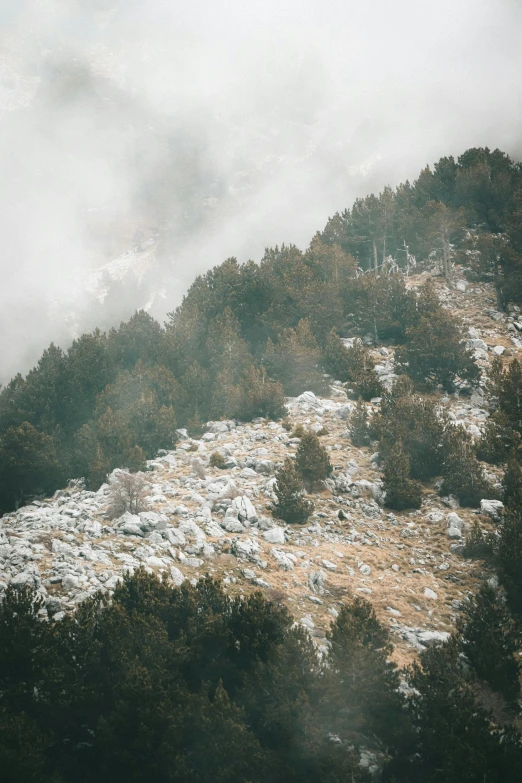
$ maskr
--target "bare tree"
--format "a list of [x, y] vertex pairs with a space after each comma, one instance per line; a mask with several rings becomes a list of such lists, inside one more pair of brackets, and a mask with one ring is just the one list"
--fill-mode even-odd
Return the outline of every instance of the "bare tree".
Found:
[[126, 512], [134, 514], [144, 511], [148, 508], [147, 497], [151, 488], [149, 483], [143, 473], [131, 473], [127, 471], [121, 470], [111, 476], [109, 480], [110, 487], [109, 492], [109, 503], [107, 513], [110, 519], [114, 519]]

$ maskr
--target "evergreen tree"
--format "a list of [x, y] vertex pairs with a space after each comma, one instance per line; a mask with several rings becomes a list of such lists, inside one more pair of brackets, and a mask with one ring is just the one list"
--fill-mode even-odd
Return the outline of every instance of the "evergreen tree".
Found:
[[296, 468], [303, 480], [306, 486], [312, 488], [316, 487], [323, 481], [330, 476], [333, 470], [327, 451], [321, 444], [317, 435], [312, 432], [305, 432], [301, 438], [296, 454]]
[[308, 390], [318, 394], [327, 393], [328, 385], [320, 371], [322, 367], [322, 353], [311, 331], [309, 320], [301, 319], [295, 329], [285, 329], [276, 344], [269, 340], [266, 349], [263, 361], [269, 375], [282, 383], [286, 394], [290, 396], [296, 396], [303, 392]]
[[518, 767], [522, 760], [522, 746], [520, 737], [512, 727], [494, 725], [490, 715], [478, 704], [472, 689], [464, 674], [457, 641], [451, 640], [442, 646], [428, 648], [413, 665], [408, 681], [412, 689], [409, 698], [409, 712], [412, 717], [416, 736], [416, 752], [411, 755], [409, 763], [402, 766], [402, 779], [414, 783], [421, 780], [429, 783], [474, 783], [478, 781], [515, 783], [519, 774]]
[[488, 421], [483, 434], [477, 444], [477, 454], [478, 458], [492, 464], [500, 464], [511, 458], [514, 458], [521, 450], [521, 436], [512, 426], [508, 416], [502, 410], [497, 410]]
[[445, 451], [443, 468], [442, 472], [443, 480], [440, 491], [442, 495], [449, 494], [455, 494], [462, 505], [475, 507], [479, 506], [481, 499], [494, 499], [498, 497], [499, 493], [485, 476], [482, 467], [475, 457], [474, 447], [468, 435], [461, 426], [447, 429], [445, 439]]
[[416, 509], [421, 507], [422, 499], [421, 486], [418, 481], [410, 479], [410, 463], [407, 455], [404, 451], [402, 444], [398, 442], [391, 450], [386, 459], [384, 467], [384, 489], [386, 493], [386, 506], [395, 510]]
[[232, 415], [243, 421], [249, 421], [257, 417], [263, 417], [278, 419], [286, 415], [285, 399], [282, 385], [268, 377], [264, 368], [259, 370], [252, 364], [239, 383], [235, 391], [233, 406], [231, 410]]
[[406, 331], [407, 342], [396, 349], [395, 356], [398, 371], [407, 374], [419, 388], [432, 389], [441, 383], [445, 390], [450, 392], [454, 390], [457, 378], [473, 383], [477, 382], [480, 376], [479, 370], [471, 354], [466, 348], [458, 326], [451, 314], [441, 308], [428, 317], [421, 317], [417, 323]]
[[489, 683], [493, 690], [502, 694], [509, 703], [515, 704], [520, 692], [520, 684], [519, 680], [521, 665], [515, 657], [519, 650], [522, 641], [521, 636], [507, 608], [493, 588], [484, 583], [476, 595], [463, 605], [463, 615], [459, 619], [457, 625], [460, 635], [461, 645], [478, 678]]
[[351, 744], [366, 743], [370, 737], [379, 737], [389, 748], [407, 741], [408, 722], [402, 697], [399, 692], [399, 676], [396, 666], [389, 661], [392, 649], [388, 631], [378, 622], [372, 604], [357, 596], [350, 603], [344, 605], [327, 633], [330, 650], [325, 678], [326, 693], [324, 707], [329, 713], [334, 712], [335, 728], [343, 739]]
[[360, 397], [350, 417], [349, 424], [349, 430], [352, 444], [358, 447], [367, 446], [371, 443], [369, 419], [366, 407]]
[[502, 481], [503, 491], [502, 498], [505, 506], [512, 508], [522, 507], [522, 468], [517, 459], [511, 458], [506, 467]]
[[510, 506], [504, 515], [500, 529], [496, 550], [499, 563], [502, 581], [507, 591], [509, 603], [515, 612], [522, 613], [522, 508], [518, 506]]
[[313, 511], [314, 505], [311, 501], [306, 500], [304, 496], [304, 484], [291, 459], [286, 458], [283, 465], [276, 473], [276, 482], [274, 487], [274, 491], [277, 501], [274, 507], [274, 516], [285, 521], [290, 524], [301, 524], [305, 522]]

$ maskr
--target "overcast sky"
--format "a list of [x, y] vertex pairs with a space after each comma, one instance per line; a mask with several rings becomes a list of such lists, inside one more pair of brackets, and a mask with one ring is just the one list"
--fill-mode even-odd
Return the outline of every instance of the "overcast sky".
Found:
[[[470, 146], [499, 147], [518, 159], [522, 157], [522, 4], [516, 0], [439, 0], [438, 4], [406, 0], [263, 0], [206, 2], [167, 0], [5, 0], [0, 5], [0, 282], [0, 381], [28, 369], [51, 339], [65, 346], [73, 334], [100, 317], [88, 292], [88, 274], [137, 247], [140, 260], [155, 260], [157, 285], [168, 297], [155, 299], [152, 312], [160, 316], [173, 309], [196, 274], [233, 255], [242, 261], [261, 258], [264, 247], [291, 241], [304, 248], [331, 214], [351, 204], [354, 198], [416, 176], [422, 166], [448, 154], [458, 155]], [[103, 314], [104, 325], [118, 320], [140, 302], [139, 297]], [[147, 240], [157, 243], [144, 255]]]

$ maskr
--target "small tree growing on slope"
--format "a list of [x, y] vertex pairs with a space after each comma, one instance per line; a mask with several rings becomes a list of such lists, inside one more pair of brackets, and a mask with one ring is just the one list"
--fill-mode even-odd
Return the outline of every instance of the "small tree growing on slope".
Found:
[[414, 509], [420, 508], [422, 501], [421, 486], [419, 482], [410, 478], [410, 461], [403, 448], [402, 443], [398, 442], [390, 451], [385, 463], [384, 472], [384, 487], [386, 494], [386, 506], [395, 510]]
[[321, 444], [317, 435], [312, 432], [305, 432], [298, 447], [296, 457], [296, 467], [306, 486], [311, 489], [315, 488], [323, 481], [331, 475], [333, 468], [326, 450]]
[[127, 512], [135, 515], [148, 508], [147, 497], [150, 491], [150, 485], [143, 473], [131, 473], [121, 470], [111, 477], [109, 481], [110, 486], [109, 493], [109, 503], [107, 511], [109, 518], [113, 519], [118, 517]]
[[274, 509], [274, 516], [285, 521], [290, 524], [300, 524], [305, 522], [313, 511], [314, 507], [313, 502], [307, 500], [304, 496], [304, 486], [301, 478], [296, 470], [292, 460], [286, 457], [284, 464], [276, 473], [276, 483], [274, 489], [277, 499]]

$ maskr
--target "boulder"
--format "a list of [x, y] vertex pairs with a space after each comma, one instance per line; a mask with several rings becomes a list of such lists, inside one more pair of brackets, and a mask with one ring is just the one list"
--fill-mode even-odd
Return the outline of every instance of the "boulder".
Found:
[[481, 513], [488, 516], [492, 519], [496, 521], [500, 520], [501, 518], [504, 507], [504, 505], [501, 501], [497, 500], [482, 499], [480, 502], [480, 507]]
[[248, 496], [242, 495], [234, 499], [231, 505], [231, 509], [235, 511], [240, 521], [257, 522], [257, 514], [256, 510]]
[[283, 528], [279, 527], [274, 527], [268, 530], [267, 530], [262, 533], [262, 537], [269, 543], [274, 544], [285, 544], [285, 532]]

